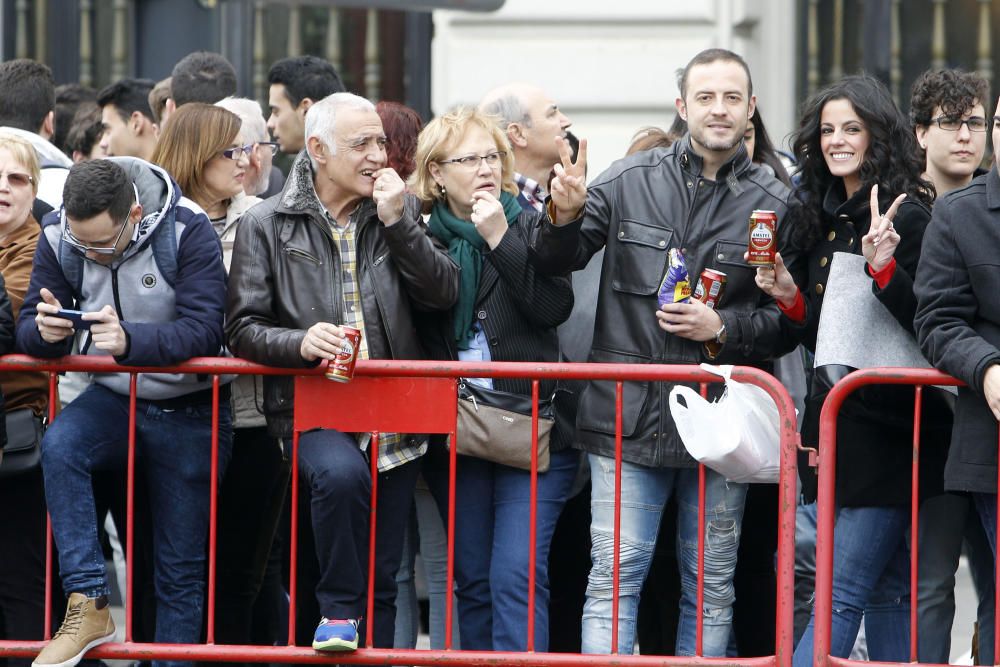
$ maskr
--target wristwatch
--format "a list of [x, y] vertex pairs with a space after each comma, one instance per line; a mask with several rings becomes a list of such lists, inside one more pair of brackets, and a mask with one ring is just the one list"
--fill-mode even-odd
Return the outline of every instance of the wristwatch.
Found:
[[717, 344], [724, 344], [726, 337], [726, 325], [724, 321], [723, 321], [719, 330], [715, 333], [714, 340]]

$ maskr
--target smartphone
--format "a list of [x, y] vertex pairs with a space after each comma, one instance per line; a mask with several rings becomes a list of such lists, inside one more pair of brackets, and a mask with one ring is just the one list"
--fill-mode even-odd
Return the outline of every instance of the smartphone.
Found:
[[85, 320], [81, 317], [84, 315], [83, 311], [68, 309], [60, 309], [53, 316], [72, 321], [74, 329], [78, 331], [85, 330], [89, 330], [94, 321], [92, 320]]

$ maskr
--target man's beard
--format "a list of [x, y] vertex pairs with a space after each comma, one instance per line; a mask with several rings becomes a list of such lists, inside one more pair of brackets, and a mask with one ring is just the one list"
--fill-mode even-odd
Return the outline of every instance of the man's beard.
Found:
[[742, 141], [745, 128], [743, 132], [734, 133], [733, 137], [729, 139], [706, 139], [706, 132], [691, 130], [691, 136], [693, 141], [708, 150], [715, 152], [726, 152], [732, 150]]

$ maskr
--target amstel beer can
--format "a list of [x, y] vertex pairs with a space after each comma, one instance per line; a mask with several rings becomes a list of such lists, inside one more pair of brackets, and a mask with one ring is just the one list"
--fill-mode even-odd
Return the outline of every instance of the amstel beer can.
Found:
[[727, 279], [726, 273], [706, 268], [701, 274], [697, 283], [694, 294], [694, 298], [706, 304], [709, 308], [714, 310], [722, 296]]
[[334, 381], [347, 383], [352, 379], [360, 345], [362, 332], [358, 329], [347, 326], [342, 326], [344, 341], [340, 350], [333, 359], [329, 361], [326, 373], [326, 378]]
[[748, 264], [756, 266], [773, 266], [775, 261], [776, 243], [776, 229], [777, 217], [774, 211], [762, 210], [754, 210], [750, 216], [749, 227]]

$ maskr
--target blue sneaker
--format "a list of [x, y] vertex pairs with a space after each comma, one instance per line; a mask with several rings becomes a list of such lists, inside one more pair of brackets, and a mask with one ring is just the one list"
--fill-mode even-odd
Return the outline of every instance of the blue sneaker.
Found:
[[314, 650], [323, 651], [352, 651], [358, 648], [358, 621], [353, 619], [343, 620], [331, 620], [323, 617], [314, 634], [312, 646]]

